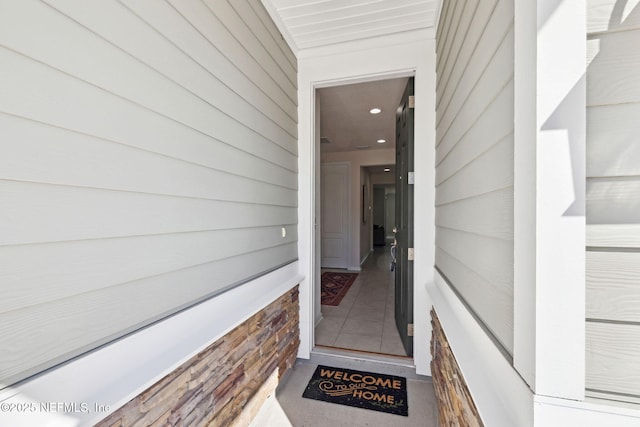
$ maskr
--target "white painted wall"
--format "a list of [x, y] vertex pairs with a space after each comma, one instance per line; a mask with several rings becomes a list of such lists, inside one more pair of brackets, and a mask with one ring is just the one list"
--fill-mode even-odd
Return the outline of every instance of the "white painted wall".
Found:
[[[299, 248], [313, 247], [313, 233], [307, 224], [313, 224], [314, 214], [316, 209], [312, 191], [320, 160], [313, 150], [313, 112], [315, 88], [338, 83], [362, 81], [381, 78], [416, 75], [416, 123], [415, 132], [416, 148], [415, 192], [420, 195], [415, 202], [415, 248], [416, 260], [414, 267], [415, 339], [416, 343], [414, 356], [417, 372], [421, 374], [430, 374], [429, 342], [431, 331], [428, 314], [431, 303], [425, 287], [432, 279], [434, 222], [433, 203], [434, 198], [433, 181], [435, 115], [434, 111], [435, 93], [435, 53], [432, 35], [427, 31], [417, 31], [358, 42], [306, 50], [299, 52], [299, 132], [300, 140], [299, 163], [300, 179], [299, 202]], [[302, 321], [300, 357], [308, 359], [313, 343], [313, 333], [310, 307], [314, 306], [311, 291], [313, 283], [307, 279], [302, 284], [304, 295], [308, 300], [302, 302]], [[301, 248], [299, 252], [302, 271], [307, 278], [314, 277], [313, 252], [305, 253]]]
[[[351, 213], [349, 230], [350, 229], [349, 245], [350, 251], [348, 259], [348, 269], [351, 270], [359, 271], [362, 259], [366, 255], [364, 247], [367, 245], [367, 237], [363, 234], [367, 232], [370, 222], [365, 226], [362, 222], [362, 212], [361, 208], [362, 194], [362, 186], [367, 184], [367, 180], [363, 180], [362, 167], [389, 164], [395, 163], [395, 151], [391, 149], [384, 150], [363, 150], [343, 152], [328, 152], [321, 155], [321, 163], [344, 162], [350, 163], [350, 209]], [[370, 182], [367, 188], [371, 192]]]

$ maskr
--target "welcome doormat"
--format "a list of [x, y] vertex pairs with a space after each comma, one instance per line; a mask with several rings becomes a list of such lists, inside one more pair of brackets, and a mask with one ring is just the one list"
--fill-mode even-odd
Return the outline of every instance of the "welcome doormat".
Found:
[[325, 272], [321, 276], [321, 304], [323, 305], [338, 306], [359, 274], [357, 273]]
[[406, 379], [401, 377], [339, 368], [335, 368], [319, 365], [314, 373], [303, 394], [304, 398], [312, 399], [383, 412], [404, 416], [408, 416], [408, 409]]

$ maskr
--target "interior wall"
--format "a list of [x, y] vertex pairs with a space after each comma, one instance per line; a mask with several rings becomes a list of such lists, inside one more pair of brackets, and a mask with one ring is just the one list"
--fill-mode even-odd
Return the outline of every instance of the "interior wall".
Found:
[[[363, 224], [362, 203], [362, 196], [363, 186], [367, 184], [368, 200], [371, 200], [372, 189], [369, 176], [363, 169], [363, 167], [394, 163], [395, 159], [395, 151], [391, 149], [384, 149], [380, 150], [362, 150], [354, 151], [321, 153], [321, 162], [348, 162], [350, 166], [350, 191], [351, 197], [349, 202], [350, 206], [351, 218], [349, 219], [350, 225], [348, 265], [349, 270], [359, 271], [362, 259], [369, 251], [371, 239], [370, 224], [372, 219], [368, 218], [367, 225]], [[368, 209], [368, 216], [372, 213]]]

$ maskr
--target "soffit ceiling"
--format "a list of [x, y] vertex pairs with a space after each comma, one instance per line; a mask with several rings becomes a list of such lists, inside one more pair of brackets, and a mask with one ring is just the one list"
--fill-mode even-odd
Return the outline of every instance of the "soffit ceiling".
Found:
[[380, 36], [428, 28], [433, 26], [436, 10], [439, 0], [261, 0], [278, 25], [283, 35], [293, 46], [294, 51]]
[[[306, 50], [376, 37], [433, 28], [440, 0], [261, 0], [285, 39], [297, 55]], [[395, 79], [319, 89], [321, 108], [321, 137], [329, 140], [329, 144], [321, 144], [321, 151], [352, 151], [364, 146], [369, 150], [395, 148], [395, 113], [406, 83], [406, 79]], [[369, 110], [374, 107], [382, 108], [382, 113], [377, 116], [370, 115]], [[377, 144], [377, 139], [385, 139], [387, 143]]]

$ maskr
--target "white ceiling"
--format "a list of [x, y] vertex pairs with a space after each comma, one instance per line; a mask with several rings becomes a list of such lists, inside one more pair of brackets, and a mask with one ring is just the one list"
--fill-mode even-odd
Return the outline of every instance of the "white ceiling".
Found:
[[283, 35], [292, 46], [294, 51], [321, 46], [432, 27], [439, 0], [261, 0], [280, 28]]
[[[318, 95], [320, 99], [320, 110], [321, 136], [331, 142], [321, 144], [321, 151], [326, 152], [379, 149], [389, 149], [395, 147], [395, 115], [407, 82], [407, 78], [384, 80], [318, 89]], [[381, 113], [374, 115], [369, 112], [374, 107], [381, 109]], [[380, 139], [386, 139], [385, 143], [376, 143]]]

